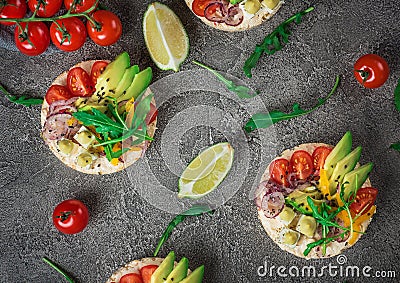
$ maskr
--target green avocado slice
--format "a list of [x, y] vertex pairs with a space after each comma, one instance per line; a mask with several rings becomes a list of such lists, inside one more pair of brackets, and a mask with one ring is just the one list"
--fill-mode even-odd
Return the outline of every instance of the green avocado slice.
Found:
[[184, 279], [181, 281], [178, 282], [180, 283], [201, 283], [203, 279], [204, 271], [204, 264], [196, 269]]
[[117, 102], [119, 102], [133, 98], [137, 98], [149, 85], [151, 81], [152, 77], [152, 69], [149, 67], [135, 75], [131, 85], [126, 89], [122, 95], [117, 98]]
[[[346, 174], [343, 179], [343, 183], [345, 187], [344, 192], [344, 200], [348, 200], [349, 197], [351, 193], [356, 193], [358, 189], [362, 186], [368, 177], [369, 173], [371, 172], [373, 167], [373, 163], [371, 162], [370, 162]], [[348, 182], [347, 184], [345, 183]]]
[[164, 283], [166, 279], [173, 269], [174, 265], [175, 257], [175, 252], [171, 251], [152, 275], [151, 278], [150, 283]]
[[131, 85], [136, 74], [139, 73], [139, 68], [137, 64], [126, 69], [122, 78], [118, 85], [115, 89], [115, 93], [112, 93], [110, 96], [117, 98], [122, 95], [125, 90]]
[[346, 156], [350, 153], [352, 145], [352, 135], [350, 131], [348, 131], [337, 144], [327, 157], [324, 164], [324, 170], [326, 170], [327, 174], [327, 175], [328, 180], [331, 176], [337, 163]]
[[188, 270], [188, 259], [184, 257], [180, 260], [180, 261], [168, 276], [164, 283], [174, 283], [179, 282], [185, 278], [186, 278]]

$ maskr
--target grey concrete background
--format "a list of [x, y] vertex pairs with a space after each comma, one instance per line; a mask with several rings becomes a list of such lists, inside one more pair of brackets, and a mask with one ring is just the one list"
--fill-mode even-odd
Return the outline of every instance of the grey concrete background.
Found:
[[[331, 264], [338, 265], [336, 258], [308, 262], [281, 251], [265, 234], [257, 218], [255, 206], [248, 198], [249, 188], [245, 185], [213, 215], [190, 219], [178, 227], [160, 252], [160, 256], [165, 256], [169, 250], [175, 250], [179, 257], [188, 256], [191, 269], [203, 263], [206, 267], [205, 282], [399, 282], [399, 196], [400, 178], [398, 173], [400, 154], [388, 148], [391, 143], [400, 141], [400, 115], [393, 106], [393, 92], [399, 77], [400, 5], [397, 1], [289, 1], [270, 22], [246, 32], [226, 33], [212, 29], [202, 23], [191, 13], [182, 0], [165, 1], [180, 17], [188, 32], [191, 45], [189, 57], [183, 65], [182, 70], [198, 69], [189, 62], [195, 59], [242, 79], [249, 85], [261, 91], [260, 95], [268, 109], [290, 110], [292, 104], [298, 102], [306, 108], [312, 105], [331, 88], [336, 74], [341, 74], [342, 80], [338, 92], [319, 110], [309, 115], [277, 124], [273, 129], [278, 139], [270, 145], [275, 154], [300, 143], [311, 142], [336, 143], [346, 130], [352, 130], [355, 145], [363, 145], [362, 163], [373, 161], [375, 166], [370, 179], [380, 191], [377, 201], [378, 211], [368, 231], [356, 245], [344, 253], [348, 265], [371, 266], [373, 271], [394, 270], [397, 274], [396, 279], [334, 277], [300, 278], [272, 276], [258, 277], [257, 268], [267, 262], [269, 266], [297, 266], [312, 265], [318, 268]], [[140, 197], [124, 172], [106, 176], [90, 176], [71, 170], [59, 162], [46, 147], [40, 137], [40, 107], [27, 108], [12, 104], [2, 97], [0, 101], [1, 116], [0, 129], [0, 169], [0, 282], [64, 282], [62, 277], [41, 261], [41, 256], [48, 256], [63, 267], [81, 283], [104, 282], [112, 272], [130, 260], [150, 256], [154, 250], [158, 240], [173, 215], [157, 209]], [[112, 59], [125, 49], [141, 67], [153, 66], [154, 81], [172, 73], [158, 70], [149, 58], [142, 35], [142, 16], [150, 1], [124, 1], [103, 1], [107, 6], [121, 17], [124, 30], [121, 40], [116, 44], [107, 48], [96, 46], [89, 39], [81, 50], [71, 53], [51, 53], [31, 58], [16, 52], [0, 49], [0, 82], [15, 94], [43, 96], [53, 79], [61, 72], [80, 61], [91, 59]], [[255, 70], [253, 79], [246, 79], [240, 69], [256, 44], [287, 17], [314, 4], [316, 10], [304, 19], [302, 25], [294, 26], [290, 42], [283, 50], [270, 57], [264, 56]], [[79, 198], [88, 205], [91, 215], [90, 223], [84, 232], [71, 236], [61, 234], [52, 226], [51, 213], [56, 204], [68, 198]], [[376, 53], [386, 58], [391, 69], [390, 78], [384, 86], [375, 90], [363, 89], [353, 78], [352, 67], [357, 58], [366, 53]], [[204, 128], [190, 129], [178, 145], [183, 159], [189, 162], [203, 146], [225, 139], [219, 132]], [[218, 94], [201, 94], [196, 98], [171, 101], [160, 108], [160, 130], [168, 124], [168, 119], [187, 106], [206, 103], [219, 106]], [[249, 144], [253, 152], [254, 172], [259, 168], [261, 138], [265, 133], [249, 135]], [[148, 153], [155, 158], [151, 169], [163, 176], [162, 161], [157, 160], [157, 148], [160, 142], [158, 138]], [[237, 105], [227, 103], [221, 108], [235, 113]], [[244, 124], [248, 117], [244, 113], [240, 122]], [[177, 179], [165, 178], [167, 183]], [[247, 181], [254, 181], [251, 173]]]

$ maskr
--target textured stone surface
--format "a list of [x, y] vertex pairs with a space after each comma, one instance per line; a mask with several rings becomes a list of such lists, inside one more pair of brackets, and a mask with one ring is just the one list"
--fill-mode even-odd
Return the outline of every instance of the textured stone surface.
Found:
[[[160, 252], [160, 256], [165, 256], [169, 250], [175, 250], [179, 257], [188, 256], [191, 269], [203, 263], [206, 268], [205, 282], [344, 282], [398, 282], [393, 279], [331, 277], [327, 275], [316, 278], [282, 278], [277, 275], [262, 277], [257, 276], [257, 269], [267, 261], [269, 266], [297, 266], [312, 265], [318, 268], [331, 264], [338, 265], [336, 258], [306, 262], [280, 250], [265, 234], [258, 220], [255, 207], [248, 197], [259, 171], [279, 152], [305, 142], [336, 143], [346, 130], [352, 130], [355, 145], [363, 145], [362, 163], [372, 161], [375, 165], [370, 180], [381, 190], [377, 200], [378, 211], [368, 231], [356, 245], [345, 253], [348, 265], [371, 266], [373, 270], [394, 270], [399, 277], [399, 197], [400, 177], [398, 173], [400, 154], [388, 148], [390, 144], [400, 140], [400, 116], [393, 106], [393, 91], [400, 74], [398, 49], [400, 34], [400, 5], [395, 1], [289, 1], [271, 21], [257, 28], [242, 33], [226, 33], [212, 29], [193, 16], [182, 0], [164, 1], [178, 14], [188, 31], [191, 45], [190, 55], [182, 67], [182, 71], [199, 70], [191, 61], [198, 60], [241, 79], [253, 88], [261, 91], [260, 98], [268, 109], [290, 110], [292, 104], [298, 102], [306, 108], [312, 105], [332, 87], [336, 73], [343, 77], [338, 92], [319, 110], [309, 115], [277, 124], [272, 128], [247, 137], [251, 168], [245, 168], [248, 175], [233, 197], [217, 209], [214, 215], [188, 219], [178, 227]], [[1, 172], [0, 243], [0, 282], [64, 282], [62, 277], [40, 261], [43, 255], [56, 261], [81, 283], [104, 282], [113, 271], [132, 259], [150, 256], [156, 247], [158, 239], [173, 215], [155, 207], [140, 196], [141, 188], [151, 189], [150, 185], [134, 186], [129, 177], [153, 173], [162, 185], [173, 191], [178, 177], [166, 169], [162, 154], [162, 136], [170, 121], [181, 112], [194, 106], [204, 106], [207, 112], [213, 107], [221, 109], [241, 125], [249, 116], [245, 103], [216, 93], [199, 91], [180, 93], [160, 106], [159, 132], [147, 155], [150, 172], [136, 170], [105, 176], [84, 175], [61, 164], [45, 146], [39, 135], [40, 115], [39, 106], [29, 109], [9, 103], [4, 97], [0, 98], [0, 168]], [[155, 81], [173, 73], [158, 70], [149, 58], [142, 35], [142, 16], [150, 1], [125, 1], [104, 1], [108, 7], [122, 18], [124, 31], [121, 41], [108, 48], [97, 46], [88, 40], [80, 51], [69, 53], [53, 52], [32, 58], [1, 48], [0, 82], [13, 93], [42, 97], [52, 80], [61, 72], [80, 61], [91, 59], [111, 59], [124, 50], [142, 67], [153, 66]], [[252, 80], [245, 78], [240, 68], [256, 44], [285, 18], [313, 4], [317, 9], [300, 25], [294, 26], [290, 42], [283, 50], [270, 57], [264, 56], [254, 70]], [[69, 236], [58, 233], [51, 223], [51, 213], [56, 204], [67, 198], [79, 198], [87, 204], [91, 213], [91, 220], [85, 231], [77, 235]], [[391, 69], [390, 78], [384, 86], [375, 90], [365, 90], [353, 79], [352, 66], [356, 59], [366, 53], [377, 53], [386, 58]], [[204, 147], [225, 139], [223, 121], [220, 130], [204, 126], [187, 129], [176, 145], [182, 162], [187, 163]]]

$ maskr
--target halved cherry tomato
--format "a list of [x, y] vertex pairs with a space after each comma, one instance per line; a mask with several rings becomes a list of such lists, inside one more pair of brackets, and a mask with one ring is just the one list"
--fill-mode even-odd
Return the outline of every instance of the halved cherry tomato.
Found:
[[281, 158], [276, 160], [271, 163], [269, 169], [270, 177], [277, 183], [283, 185], [287, 187], [290, 185], [288, 179], [287, 179], [289, 168], [289, 161], [285, 159]]
[[333, 149], [325, 146], [320, 146], [315, 149], [312, 155], [312, 157], [314, 169], [319, 171], [319, 170], [323, 168], [325, 161], [327, 157], [332, 150]]
[[47, 17], [45, 18], [51, 17], [57, 13], [60, 9], [62, 4], [62, 0], [28, 0], [28, 5], [30, 10], [33, 12], [35, 11], [38, 5], [40, 5], [37, 12], [37, 16], [42, 17]]
[[311, 175], [314, 171], [313, 160], [309, 153], [303, 150], [299, 150], [294, 152], [291, 158], [289, 168], [290, 173], [294, 173], [297, 179], [300, 180], [304, 180]]
[[52, 85], [48, 90], [45, 97], [46, 100], [49, 105], [53, 102], [55, 101], [62, 100], [67, 100], [72, 97], [72, 95], [68, 89], [67, 87], [60, 85]]
[[213, 0], [194, 0], [192, 4], [192, 9], [194, 13], [198, 16], [203, 17], [205, 17], [205, 10], [208, 5], [217, 1]]
[[106, 67], [109, 63], [105, 61], [97, 61], [93, 64], [90, 75], [91, 81], [92, 81], [95, 86], [97, 82], [97, 79], [104, 71]]
[[[8, 0], [4, 1], [0, 1], [0, 18], [6, 19], [9, 18], [22, 18], [25, 16], [27, 9], [26, 1], [24, 0]], [[15, 22], [0, 22], [1, 24], [10, 26], [15, 24]]]
[[89, 219], [89, 213], [87, 208], [81, 201], [74, 199], [69, 199], [71, 200], [66, 200], [57, 205], [53, 213], [53, 222], [56, 228], [61, 232], [67, 234], [75, 234], [80, 232], [87, 226]]
[[111, 45], [118, 41], [122, 33], [122, 25], [120, 20], [118, 16], [111, 12], [106, 10], [99, 10], [94, 12], [92, 18], [101, 25], [100, 29], [96, 28], [91, 21], [87, 21], [87, 29], [89, 37], [97, 44], [102, 46], [106, 46]]
[[86, 96], [90, 96], [94, 93], [95, 89], [94, 85], [90, 78], [88, 73], [83, 69], [80, 67], [75, 67], [68, 72], [67, 79], [67, 84], [68, 88], [74, 97], [75, 96], [82, 97]]
[[82, 47], [85, 42], [87, 35], [86, 28], [82, 21], [75, 17], [70, 18], [62, 19], [52, 23], [50, 27], [50, 33], [51, 39], [55, 46], [61, 50], [69, 52], [77, 50]]
[[150, 283], [151, 281], [151, 277], [152, 275], [158, 267], [157, 265], [148, 265], [146, 266], [145, 266], [140, 269], [140, 273], [142, 277], [143, 281], [143, 283]]
[[378, 189], [370, 187], [365, 187], [367, 188], [360, 188], [357, 192], [355, 201], [350, 205], [350, 209], [353, 213], [358, 214], [362, 211], [362, 215], [363, 214], [367, 213], [374, 204], [375, 201], [378, 193]]
[[354, 75], [359, 83], [361, 83], [364, 87], [369, 88], [375, 88], [379, 87], [385, 83], [389, 76], [389, 67], [385, 59], [375, 54], [366, 54], [357, 60], [354, 66]]
[[142, 277], [138, 274], [134, 273], [129, 273], [121, 277], [119, 283], [143, 283]]
[[75, 6], [71, 11], [71, 13], [81, 13], [86, 11], [89, 9], [96, 3], [96, 7], [97, 7], [97, 5], [96, 0], [77, 0], [79, 1], [72, 0], [64, 0], [64, 4], [67, 10], [69, 10], [72, 5], [74, 1], [76, 2]]
[[47, 26], [42, 22], [30, 22], [26, 23], [21, 21], [20, 26], [16, 26], [15, 30], [14, 35], [16, 46], [22, 53], [30, 56], [34, 56], [38, 55], [42, 53], [46, 50], [50, 43], [50, 39], [49, 30]]

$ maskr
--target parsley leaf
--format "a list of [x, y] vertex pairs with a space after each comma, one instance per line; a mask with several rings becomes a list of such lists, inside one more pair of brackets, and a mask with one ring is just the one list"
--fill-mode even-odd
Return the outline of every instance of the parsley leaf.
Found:
[[39, 105], [43, 104], [43, 98], [29, 98], [26, 96], [17, 97], [12, 95], [0, 84], [0, 91], [4, 93], [5, 95], [9, 100], [10, 101], [17, 104], [23, 105], [28, 107], [34, 105]]

